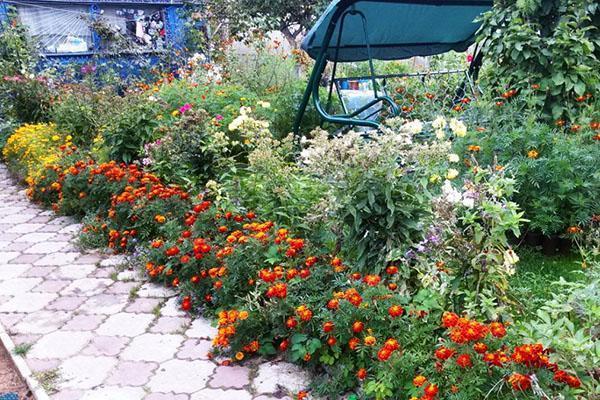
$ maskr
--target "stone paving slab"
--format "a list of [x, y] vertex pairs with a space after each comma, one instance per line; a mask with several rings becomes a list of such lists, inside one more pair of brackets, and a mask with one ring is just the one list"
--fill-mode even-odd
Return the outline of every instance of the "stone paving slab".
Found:
[[0, 163], [0, 323], [7, 332], [12, 345], [31, 346], [25, 356], [15, 356], [46, 384], [48, 397], [55, 400], [248, 400], [291, 399], [294, 394], [307, 387], [308, 376], [296, 366], [282, 362], [251, 362], [247, 365], [224, 366], [208, 356], [216, 329], [204, 318], [192, 319], [180, 310], [174, 290], [143, 281], [140, 271], [126, 255], [108, 255], [98, 251], [87, 252], [77, 249], [75, 242], [81, 225], [70, 217], [60, 217], [29, 202], [22, 188], [12, 182], [5, 166]]

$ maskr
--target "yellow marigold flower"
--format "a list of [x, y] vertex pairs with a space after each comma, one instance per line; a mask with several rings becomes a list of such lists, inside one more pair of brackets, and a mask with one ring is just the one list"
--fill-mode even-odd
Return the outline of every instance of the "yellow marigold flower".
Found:
[[535, 159], [539, 157], [539, 152], [537, 150], [533, 149], [534, 150], [530, 150], [527, 154], [528, 158], [533, 159]]

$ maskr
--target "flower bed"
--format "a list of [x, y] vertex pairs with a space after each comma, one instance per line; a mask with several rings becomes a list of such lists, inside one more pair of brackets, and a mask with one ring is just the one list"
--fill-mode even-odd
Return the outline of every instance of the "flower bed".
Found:
[[[262, 220], [253, 212], [237, 208], [223, 209], [203, 195], [193, 196], [178, 186], [169, 185], [134, 164], [111, 162], [99, 163], [74, 147], [62, 146], [61, 162], [47, 164], [30, 184], [29, 196], [59, 212], [84, 217], [83, 242], [97, 246], [108, 246], [118, 252], [135, 250], [141, 253], [149, 278], [179, 290], [181, 308], [188, 312], [214, 314], [218, 321], [218, 334], [214, 341], [215, 351], [231, 358], [226, 363], [242, 362], [252, 355], [274, 356], [278, 354], [328, 376], [329, 387], [316, 384], [318, 392], [333, 395], [358, 388], [368, 398], [391, 398], [399, 395], [426, 400], [480, 398], [488, 392], [506, 396], [536, 397], [543, 393], [563, 392], [571, 396], [580, 391], [581, 381], [576, 375], [551, 361], [551, 353], [540, 344], [523, 344], [508, 333], [508, 324], [498, 322], [484, 323], [446, 311], [447, 305], [430, 290], [419, 290], [412, 296], [399, 288], [407, 283], [403, 266], [387, 263], [380, 274], [358, 271], [351, 262], [331, 253], [323, 243], [299, 237], [275, 221]], [[20, 153], [17, 148], [7, 147], [5, 154], [18, 163]], [[464, 196], [448, 188], [447, 197]], [[493, 172], [484, 181], [495, 180]], [[507, 253], [501, 263], [512, 257]]]

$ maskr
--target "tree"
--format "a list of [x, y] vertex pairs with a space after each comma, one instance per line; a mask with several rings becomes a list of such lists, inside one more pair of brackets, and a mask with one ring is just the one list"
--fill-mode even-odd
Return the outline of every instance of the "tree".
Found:
[[276, 30], [282, 33], [292, 47], [298, 47], [297, 39], [307, 31], [328, 3], [327, 0], [231, 0], [205, 0], [205, 15], [219, 27], [226, 23], [231, 34], [240, 38], [248, 38], [254, 29], [266, 31]]

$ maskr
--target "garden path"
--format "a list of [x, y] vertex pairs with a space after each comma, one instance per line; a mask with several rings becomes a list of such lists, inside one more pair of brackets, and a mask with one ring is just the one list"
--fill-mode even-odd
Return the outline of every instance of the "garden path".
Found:
[[75, 238], [81, 226], [70, 218], [60, 217], [29, 202], [22, 188], [13, 182], [5, 166], [0, 164], [0, 335], [7, 348], [17, 347], [30, 371], [44, 389], [38, 397], [65, 400], [263, 400], [281, 398], [289, 399], [288, 395], [305, 388], [307, 377], [300, 369], [285, 362], [255, 362], [249, 365], [228, 367], [206, 357], [211, 348], [210, 339], [216, 331], [205, 318], [192, 319], [180, 310], [174, 293], [167, 289], [144, 281], [138, 268], [123, 256], [112, 256], [96, 252], [85, 252], [77, 248]]

